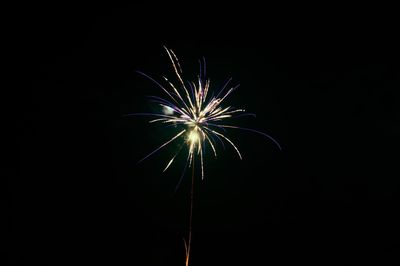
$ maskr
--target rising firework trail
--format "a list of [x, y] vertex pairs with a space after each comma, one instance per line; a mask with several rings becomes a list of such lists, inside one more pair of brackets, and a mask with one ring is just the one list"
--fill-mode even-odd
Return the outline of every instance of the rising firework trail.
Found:
[[162, 144], [149, 154], [143, 158], [140, 162], [146, 159], [168, 145], [179, 140], [183, 140], [182, 144], [175, 154], [167, 163], [164, 169], [165, 172], [172, 164], [178, 154], [187, 146], [187, 158], [182, 176], [177, 186], [177, 188], [185, 174], [187, 167], [192, 168], [192, 177], [190, 197], [190, 206], [189, 231], [187, 240], [184, 239], [186, 254], [186, 266], [189, 265], [191, 242], [193, 203], [194, 179], [194, 169], [196, 158], [199, 158], [202, 180], [204, 177], [204, 165], [203, 161], [206, 145], [211, 147], [215, 158], [217, 157], [217, 141], [223, 145], [226, 143], [233, 147], [233, 148], [241, 160], [242, 156], [238, 148], [231, 139], [226, 136], [226, 129], [234, 129], [247, 131], [263, 135], [270, 140], [281, 150], [280, 144], [268, 134], [252, 129], [236, 126], [226, 122], [235, 117], [250, 116], [254, 116], [254, 114], [246, 113], [244, 109], [239, 109], [229, 106], [223, 106], [224, 102], [228, 97], [239, 85], [233, 86], [231, 84], [232, 79], [228, 79], [222, 87], [215, 94], [211, 89], [210, 80], [206, 76], [206, 64], [204, 58], [200, 62], [200, 70], [196, 80], [192, 81], [185, 81], [183, 77], [183, 72], [177, 57], [173, 51], [164, 47], [172, 64], [178, 83], [174, 83], [165, 77], [163, 77], [163, 85], [159, 82], [143, 72], [138, 72], [149, 79], [163, 91], [165, 97], [152, 97], [154, 102], [160, 106], [162, 111], [159, 113], [135, 113], [129, 115], [137, 115], [153, 117], [150, 123], [160, 123], [164, 125], [175, 125], [179, 130], [172, 138]]

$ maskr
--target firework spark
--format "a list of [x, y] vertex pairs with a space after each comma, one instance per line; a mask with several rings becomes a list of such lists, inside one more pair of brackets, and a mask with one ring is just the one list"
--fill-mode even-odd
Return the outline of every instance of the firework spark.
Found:
[[[206, 67], [205, 60], [200, 61], [200, 72], [196, 81], [185, 82], [182, 77], [182, 70], [178, 60], [174, 52], [168, 48], [164, 47], [170, 59], [179, 84], [174, 84], [163, 76], [166, 86], [164, 86], [148, 75], [142, 72], [138, 72], [153, 81], [166, 95], [166, 97], [153, 97], [155, 102], [161, 107], [162, 112], [158, 113], [137, 113], [131, 115], [142, 115], [156, 118], [148, 122], [153, 123], [161, 123], [165, 125], [171, 124], [176, 125], [181, 125], [182, 129], [174, 136], [141, 160], [142, 161], [146, 159], [155, 153], [182, 136], [188, 148], [187, 162], [189, 166], [193, 164], [196, 154], [200, 159], [202, 180], [204, 176], [203, 158], [206, 144], [210, 146], [213, 151], [215, 157], [217, 157], [216, 140], [227, 143], [232, 146], [241, 160], [242, 156], [238, 148], [231, 139], [225, 135], [225, 129], [236, 129], [254, 132], [262, 135], [270, 139], [281, 150], [279, 143], [270, 136], [262, 132], [252, 129], [245, 128], [227, 124], [222, 122], [231, 118], [254, 114], [246, 113], [244, 109], [239, 109], [229, 106], [221, 106], [224, 101], [239, 85], [228, 87], [232, 79], [229, 79], [214, 97], [210, 92], [210, 79], [206, 78]], [[164, 171], [170, 167], [177, 155], [181, 150], [180, 148], [178, 151], [167, 164]]]
[[204, 179], [204, 172], [203, 159], [205, 152], [206, 145], [210, 146], [215, 157], [217, 157], [216, 142], [218, 141], [222, 144], [227, 143], [232, 146], [241, 160], [242, 156], [238, 148], [231, 139], [225, 135], [226, 129], [236, 129], [248, 131], [260, 134], [268, 138], [281, 150], [279, 143], [270, 136], [262, 132], [252, 129], [235, 126], [225, 123], [228, 119], [254, 114], [246, 113], [244, 109], [239, 109], [229, 106], [223, 106], [223, 103], [233, 91], [239, 87], [239, 85], [233, 86], [230, 85], [232, 79], [229, 79], [216, 94], [212, 93], [210, 89], [210, 80], [206, 76], [206, 64], [204, 58], [200, 63], [200, 69], [198, 77], [195, 81], [185, 82], [182, 76], [183, 72], [176, 55], [172, 50], [164, 47], [172, 64], [178, 83], [175, 84], [163, 76], [165, 86], [143, 72], [137, 72], [148, 78], [153, 82], [165, 93], [165, 97], [152, 97], [154, 101], [161, 107], [162, 112], [158, 113], [138, 113], [130, 115], [140, 115], [154, 117], [149, 123], [160, 123], [164, 125], [175, 125], [180, 128], [179, 132], [142, 159], [141, 162], [168, 145], [179, 139], [183, 139], [184, 141], [173, 157], [169, 160], [164, 169], [165, 172], [172, 164], [177, 156], [182, 150], [182, 148], [186, 146], [188, 150], [185, 169], [177, 186], [178, 187], [183, 177], [188, 166], [193, 169], [192, 179], [191, 198], [189, 232], [188, 241], [184, 240], [186, 252], [186, 265], [189, 265], [189, 260], [191, 237], [191, 229], [193, 205], [193, 191], [195, 158], [200, 158], [201, 175]]

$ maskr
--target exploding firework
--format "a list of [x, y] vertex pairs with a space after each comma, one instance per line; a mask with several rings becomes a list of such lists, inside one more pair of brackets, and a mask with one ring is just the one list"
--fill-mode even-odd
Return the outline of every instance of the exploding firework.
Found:
[[[178, 60], [174, 52], [168, 48], [164, 47], [172, 63], [179, 85], [176, 85], [163, 76], [166, 86], [164, 86], [148, 75], [142, 72], [138, 72], [151, 80], [164, 91], [166, 97], [153, 97], [153, 100], [161, 107], [162, 113], [137, 113], [132, 115], [152, 116], [156, 118], [148, 122], [153, 123], [161, 123], [165, 125], [172, 124], [182, 126], [180, 131], [175, 135], [141, 160], [142, 161], [146, 159], [172, 142], [182, 137], [188, 148], [187, 164], [192, 165], [197, 154], [200, 157], [202, 178], [204, 178], [203, 158], [206, 143], [212, 148], [215, 157], [217, 158], [216, 141], [227, 143], [233, 147], [241, 160], [242, 155], [233, 141], [226, 136], [225, 129], [236, 129], [254, 132], [262, 135], [270, 139], [281, 150], [279, 143], [270, 136], [262, 132], [252, 129], [235, 126], [224, 123], [227, 119], [241, 116], [252, 115], [244, 110], [222, 105], [224, 101], [239, 85], [230, 88], [231, 78], [224, 84], [217, 94], [210, 93], [210, 79], [206, 78], [206, 67], [205, 60], [200, 61], [200, 72], [196, 81], [185, 82], [182, 77], [182, 70]], [[170, 167], [177, 155], [182, 150], [179, 150], [168, 162], [164, 171]]]
[[204, 168], [203, 161], [206, 145], [210, 145], [215, 157], [217, 157], [216, 142], [227, 143], [232, 146], [241, 160], [242, 156], [238, 148], [231, 139], [226, 136], [225, 129], [235, 129], [248, 131], [260, 134], [268, 138], [281, 150], [279, 143], [270, 136], [262, 132], [252, 129], [240, 127], [226, 123], [229, 119], [253, 114], [248, 113], [243, 109], [239, 109], [229, 106], [223, 106], [224, 102], [233, 91], [239, 87], [239, 85], [231, 86], [231, 78], [226, 81], [217, 93], [212, 92], [210, 83], [210, 79], [206, 78], [206, 64], [204, 58], [200, 63], [200, 70], [197, 79], [193, 81], [185, 81], [183, 78], [183, 72], [176, 55], [172, 50], [164, 47], [172, 64], [178, 83], [175, 84], [165, 77], [163, 77], [165, 85], [162, 84], [143, 72], [137, 72], [148, 78], [158, 86], [165, 93], [164, 97], [152, 97], [154, 101], [160, 106], [162, 111], [159, 113], [136, 113], [130, 115], [140, 115], [154, 117], [149, 123], [160, 123], [164, 125], [176, 125], [178, 132], [170, 139], [161, 145], [141, 160], [142, 161], [146, 159], [163, 148], [177, 140], [183, 139], [183, 143], [166, 165], [164, 171], [168, 169], [174, 161], [177, 155], [181, 152], [183, 147], [187, 147], [187, 156], [185, 168], [177, 187], [182, 179], [188, 166], [193, 168], [192, 181], [189, 232], [188, 241], [185, 241], [186, 257], [186, 266], [189, 262], [191, 235], [191, 227], [193, 204], [193, 189], [195, 157], [200, 158], [201, 174], [203, 180], [204, 176]]

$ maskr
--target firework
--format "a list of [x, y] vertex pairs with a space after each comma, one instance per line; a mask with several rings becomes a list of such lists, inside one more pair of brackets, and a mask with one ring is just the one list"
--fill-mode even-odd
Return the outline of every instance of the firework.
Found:
[[[281, 150], [279, 143], [270, 136], [262, 132], [252, 129], [240, 127], [224, 123], [228, 119], [241, 116], [252, 115], [244, 110], [222, 105], [224, 101], [239, 85], [228, 87], [232, 79], [230, 77], [215, 96], [210, 91], [210, 79], [206, 78], [206, 67], [205, 60], [200, 61], [200, 69], [198, 77], [196, 81], [185, 82], [182, 77], [182, 70], [178, 60], [174, 52], [168, 48], [164, 47], [172, 63], [179, 85], [174, 84], [164, 76], [165, 87], [148, 75], [142, 72], [137, 71], [148, 78], [165, 92], [165, 97], [152, 97], [155, 102], [161, 107], [162, 112], [158, 113], [136, 113], [131, 115], [138, 115], [151, 116], [155, 118], [149, 121], [151, 123], [161, 123], [165, 125], [171, 124], [181, 126], [181, 130], [169, 140], [160, 146], [141, 160], [142, 161], [146, 159], [172, 142], [182, 137], [188, 148], [187, 162], [189, 166], [194, 163], [195, 155], [199, 156], [201, 164], [201, 174], [204, 179], [203, 157], [205, 149], [205, 145], [209, 145], [217, 158], [216, 141], [225, 142], [233, 147], [240, 159], [243, 158], [238, 148], [231, 139], [226, 136], [225, 128], [249, 131], [260, 134], [270, 139]], [[180, 150], [168, 161], [164, 171], [170, 167]]]
[[224, 102], [233, 91], [239, 87], [239, 85], [231, 86], [231, 78], [226, 81], [217, 93], [212, 92], [210, 81], [206, 76], [206, 64], [204, 58], [200, 63], [199, 75], [195, 81], [185, 81], [183, 78], [183, 73], [177, 57], [173, 51], [164, 47], [172, 64], [177, 80], [177, 85], [164, 77], [163, 85], [148, 75], [142, 72], [137, 72], [148, 78], [158, 86], [165, 93], [164, 97], [152, 97], [154, 101], [160, 106], [161, 113], [136, 113], [130, 115], [140, 115], [154, 117], [149, 123], [160, 123], [164, 125], [175, 125], [178, 130], [175, 135], [141, 160], [142, 161], [146, 159], [166, 146], [180, 139], [184, 141], [173, 157], [168, 161], [164, 170], [165, 171], [171, 166], [177, 155], [181, 152], [183, 147], [187, 146], [187, 156], [185, 168], [177, 187], [182, 179], [188, 166], [193, 168], [191, 196], [189, 234], [188, 241], [185, 241], [186, 257], [186, 266], [189, 262], [191, 235], [191, 227], [193, 204], [193, 188], [194, 166], [196, 157], [200, 159], [201, 174], [202, 180], [204, 177], [204, 170], [203, 159], [206, 146], [210, 146], [215, 157], [217, 157], [216, 143], [219, 142], [223, 145], [226, 143], [232, 146], [241, 160], [242, 156], [238, 148], [230, 138], [225, 133], [226, 129], [235, 129], [248, 131], [260, 134], [268, 138], [281, 150], [279, 143], [270, 136], [262, 132], [252, 129], [235, 126], [225, 122], [233, 118], [254, 114], [246, 113], [245, 109], [240, 109], [229, 106], [223, 106]]

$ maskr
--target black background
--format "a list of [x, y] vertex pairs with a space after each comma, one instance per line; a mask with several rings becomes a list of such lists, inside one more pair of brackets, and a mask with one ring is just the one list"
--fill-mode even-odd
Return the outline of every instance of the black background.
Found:
[[138, 165], [140, 159], [173, 134], [174, 130], [150, 125], [142, 118], [122, 117], [128, 113], [154, 111], [146, 96], [162, 94], [153, 84], [134, 71], [141, 70], [157, 78], [173, 75], [163, 44], [176, 52], [189, 79], [194, 78], [198, 70], [198, 59], [205, 56], [213, 88], [218, 88], [229, 76], [241, 87], [226, 102], [257, 114], [257, 119], [241, 119], [237, 123], [267, 132], [276, 138], [284, 148], [281, 152], [271, 143], [256, 135], [232, 131], [228, 133], [242, 151], [244, 158], [241, 162], [232, 149], [219, 147], [220, 155], [216, 161], [210, 152], [206, 159], [206, 178], [196, 177], [191, 265], [291, 265], [295, 264], [386, 265], [398, 263], [399, 159], [400, 141], [399, 56], [390, 26], [395, 24], [387, 14], [382, 21], [375, 12], [358, 19], [352, 11], [347, 17], [355, 23], [344, 22], [343, 14], [328, 14], [329, 8], [321, 8], [315, 17], [303, 12], [270, 6], [216, 10], [199, 3], [179, 9], [154, 4], [149, 6], [134, 4], [127, 6], [40, 4], [15, 8], [13, 57], [18, 68], [12, 87], [9, 111], [14, 125], [12, 151], [16, 156], [8, 183], [8, 264], [15, 265], [107, 264], [112, 265], [184, 265], [183, 238], [187, 233], [189, 173], [178, 191], [173, 193], [185, 161], [181, 158], [166, 174], [161, 171], [175, 149], [174, 145]]

